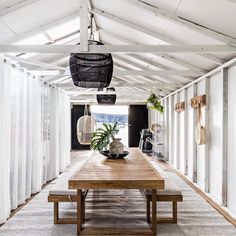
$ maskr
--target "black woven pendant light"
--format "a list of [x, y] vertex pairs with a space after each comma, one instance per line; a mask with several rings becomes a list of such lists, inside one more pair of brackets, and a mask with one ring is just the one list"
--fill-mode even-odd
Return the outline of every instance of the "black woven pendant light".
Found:
[[[97, 96], [97, 100], [98, 104], [109, 105], [114, 105], [116, 101], [116, 94], [98, 94]], [[115, 89], [113, 88], [106, 88], [107, 93], [108, 92], [111, 91], [115, 91]], [[103, 89], [98, 89], [98, 91], [103, 91]]]
[[[110, 83], [112, 78], [113, 68], [113, 62], [111, 54], [107, 53], [72, 53], [70, 56], [70, 60], [69, 62], [71, 75], [75, 86], [87, 88], [101, 88], [108, 87]], [[88, 43], [90, 45], [103, 45], [102, 43], [94, 40], [89, 40]]]

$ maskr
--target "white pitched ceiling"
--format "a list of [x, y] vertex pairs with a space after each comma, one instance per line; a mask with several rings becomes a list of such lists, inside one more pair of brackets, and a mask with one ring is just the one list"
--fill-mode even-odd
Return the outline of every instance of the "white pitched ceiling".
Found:
[[[236, 15], [236, 5], [233, 0], [118, 0], [114, 1], [106, 0], [91, 0], [88, 7], [95, 14], [96, 31], [96, 37], [105, 44], [112, 45], [163, 45], [176, 44], [193, 45], [197, 44], [212, 45], [223, 45], [227, 44], [236, 46], [236, 33], [235, 29]], [[129, 102], [145, 100], [151, 89], [157, 91], [162, 96], [180, 87], [235, 56], [235, 54], [229, 52], [211, 53], [174, 53], [170, 51], [169, 53], [123, 53], [114, 55], [114, 61], [116, 72], [111, 85], [117, 88], [117, 92], [120, 96], [120, 101]], [[0, 43], [9, 44], [36, 44], [40, 45], [47, 44], [78, 44], [80, 36], [79, 0], [0, 0]], [[48, 68], [59, 69], [68, 67], [69, 52], [65, 53], [31, 53], [23, 54], [15, 53], [11, 55], [23, 58], [20, 63], [30, 69]], [[49, 75], [43, 78], [67, 91], [75, 91], [79, 94], [83, 89], [74, 87], [70, 79], [63, 80], [60, 76]], [[95, 96], [91, 94], [83, 94], [76, 96], [76, 99], [87, 100], [94, 100]], [[170, 74], [169, 70], [176, 71], [176, 74]], [[184, 75], [181, 71], [190, 70]], [[26, 63], [30, 59], [32, 63]], [[37, 61], [42, 62], [37, 65]], [[163, 70], [168, 72], [159, 71]]]

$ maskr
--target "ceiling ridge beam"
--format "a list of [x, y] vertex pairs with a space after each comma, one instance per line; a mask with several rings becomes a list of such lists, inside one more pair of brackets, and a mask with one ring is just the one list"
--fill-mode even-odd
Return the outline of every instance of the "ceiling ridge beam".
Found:
[[[92, 11], [93, 13], [104, 17], [108, 19], [112, 20], [129, 27], [136, 30], [153, 37], [168, 43], [171, 44], [180, 44], [180, 42], [174, 39], [164, 36], [159, 33], [155, 32], [145, 28], [146, 27], [141, 26], [118, 17], [106, 12], [96, 8], [92, 9]], [[216, 57], [212, 55], [208, 56], [209, 55], [201, 55], [200, 53], [200, 56], [212, 61], [217, 64], [219, 64], [219, 58]]]
[[230, 45], [236, 45], [236, 39], [230, 36], [207, 27], [197, 23], [189, 20], [183, 17], [178, 16], [177, 14], [168, 12], [153, 5], [148, 3], [144, 0], [129, 0], [128, 2], [147, 10], [155, 15], [164, 19], [168, 21], [174, 22], [174, 23], [185, 27], [189, 29], [207, 36]]

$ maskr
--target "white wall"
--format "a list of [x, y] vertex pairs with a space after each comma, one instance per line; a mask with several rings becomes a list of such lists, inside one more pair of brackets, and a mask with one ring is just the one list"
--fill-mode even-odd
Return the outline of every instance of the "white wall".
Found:
[[[173, 95], [164, 99], [163, 104], [166, 104], [165, 120], [168, 121], [168, 144], [169, 162], [182, 172], [200, 188], [204, 191], [208, 193], [210, 197], [218, 203], [226, 206], [231, 213], [236, 215], [236, 189], [235, 185], [236, 177], [236, 146], [235, 142], [236, 138], [236, 65], [228, 67], [228, 75], [220, 71], [212, 76]], [[190, 108], [188, 104], [191, 98], [203, 94], [207, 94], [207, 104], [202, 110], [202, 122], [205, 127], [207, 139], [205, 145], [196, 145], [194, 137], [194, 132], [196, 124], [196, 110]], [[177, 113], [174, 109], [176, 102], [186, 100], [185, 112]], [[224, 81], [228, 82], [228, 88], [222, 85]], [[227, 161], [227, 165], [224, 169], [224, 156]], [[228, 102], [228, 112], [223, 109]], [[222, 99], [226, 96], [228, 91], [228, 99]], [[228, 114], [228, 120], [223, 120]], [[224, 124], [228, 122], [228, 129]], [[224, 189], [227, 189], [226, 194], [224, 194]], [[228, 143], [226, 139], [223, 137], [228, 137]], [[226, 141], [226, 148], [223, 147]]]

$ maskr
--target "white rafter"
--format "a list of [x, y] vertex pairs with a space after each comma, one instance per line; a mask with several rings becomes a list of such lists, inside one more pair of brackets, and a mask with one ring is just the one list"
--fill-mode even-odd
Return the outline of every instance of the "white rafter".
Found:
[[128, 2], [147, 10], [157, 16], [172, 22], [179, 25], [183, 26], [187, 28], [208, 36], [224, 43], [232, 45], [236, 45], [236, 39], [222, 33], [213, 30], [201, 25], [184, 18], [179, 16], [174, 13], [171, 13], [154, 6], [144, 0], [129, 0]]
[[13, 12], [17, 10], [27, 6], [36, 2], [41, 1], [39, 0], [17, 0], [19, 1], [2, 9], [0, 9], [0, 17], [1, 17], [8, 14]]
[[[129, 65], [134, 66], [139, 69], [147, 69], [146, 67], [139, 65], [139, 64], [129, 60], [125, 58], [121, 57], [117, 55], [113, 55], [113, 59], [117, 59]], [[175, 84], [177, 86], [181, 86], [184, 84], [175, 79], [167, 76], [166, 76], [164, 77], [163, 78], [167, 84]]]
[[14, 55], [5, 54], [6, 57], [15, 61], [29, 65], [34, 65], [32, 66], [40, 67], [44, 69], [49, 69], [65, 71], [65, 68], [63, 67], [51, 64], [42, 62], [40, 61], [29, 59], [25, 59], [21, 57], [13, 56]]
[[[132, 22], [129, 22], [129, 21], [118, 17], [106, 12], [99, 9], [93, 9], [92, 11], [93, 13], [104, 17], [113, 21], [117, 22], [121, 24], [129, 27], [136, 30], [153, 37], [168, 43], [171, 44], [180, 44], [182, 43], [178, 41], [169, 37], [163, 36], [162, 34], [155, 32], [140, 25], [138, 25]], [[218, 64], [223, 62], [218, 58], [212, 55], [211, 55], [205, 54], [207, 55], [199, 55], [201, 56]]]
[[[200, 72], [204, 74], [207, 72], [203, 69], [178, 58], [165, 54], [158, 53], [157, 56], [160, 56], [165, 59], [173, 62], [176, 64], [183, 66], [188, 69]], [[119, 40], [128, 44], [138, 44], [136, 41], [128, 39], [124, 37], [113, 33], [107, 30], [101, 29], [98, 30], [116, 39], [118, 38]], [[168, 69], [168, 67], [158, 63], [152, 61], [152, 62], [146, 58], [142, 56], [135, 54], [128, 54], [135, 58], [143, 61], [151, 65], [153, 65], [161, 69]]]
[[88, 51], [88, 0], [81, 0], [79, 1], [80, 5], [80, 38], [80, 46], [82, 51]]
[[9, 44], [14, 43], [25, 39], [28, 38], [32, 37], [40, 33], [44, 33], [46, 31], [55, 27], [73, 20], [79, 17], [79, 12], [78, 10], [69, 15], [67, 15], [63, 17], [58, 18], [52, 21], [47, 24], [40, 26], [39, 27], [22, 34], [16, 36], [11, 39], [5, 41], [2, 43]]

